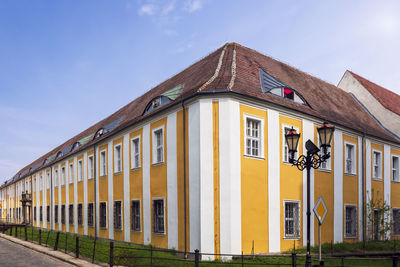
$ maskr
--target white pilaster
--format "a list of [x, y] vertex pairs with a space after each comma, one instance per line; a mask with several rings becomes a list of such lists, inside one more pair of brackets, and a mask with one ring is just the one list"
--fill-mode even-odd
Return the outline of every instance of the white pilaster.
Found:
[[220, 99], [219, 115], [220, 151], [220, 230], [220, 241], [221, 253], [226, 253], [241, 254], [241, 180], [240, 151], [240, 117], [239, 102], [229, 99]]
[[87, 192], [88, 194], [87, 185], [88, 176], [87, 163], [87, 152], [85, 152], [83, 158], [83, 192], [84, 196], [83, 205], [83, 214], [84, 222], [83, 220], [84, 228], [84, 235], [87, 235], [88, 233], [88, 228], [87, 221], [88, 223], [87, 212], [87, 204], [88, 200]]
[[177, 119], [177, 114], [178, 113], [174, 112], [167, 117], [167, 127], [166, 131], [167, 135], [167, 200], [168, 222], [167, 226], [168, 232], [168, 249], [178, 248], [178, 221], [177, 188], [177, 125], [176, 127]]
[[[302, 174], [303, 174], [303, 217], [303, 245], [306, 246], [307, 244], [307, 214], [306, 216], [307, 208], [307, 170], [304, 170]], [[314, 170], [315, 169], [311, 168], [310, 173], [310, 207], [311, 211], [310, 222], [310, 242], [312, 247], [314, 244], [314, 215], [312, 211], [314, 204], [314, 193], [315, 195], [314, 186]], [[310, 121], [304, 119], [302, 122], [303, 138], [303, 155], [304, 153], [306, 156], [307, 150], [305, 146], [306, 141], [311, 140], [314, 144], [314, 124]]]
[[95, 205], [96, 206], [95, 215], [96, 221], [95, 219], [96, 227], [96, 231], [95, 235], [98, 236], [99, 236], [99, 232], [100, 220], [99, 222], [100, 217], [99, 204], [100, 204], [99, 197], [99, 175], [100, 177], [99, 170], [100, 170], [99, 163], [99, 149], [97, 146], [95, 149], [95, 154], [96, 156], [94, 157], [95, 167], [95, 190], [96, 190]]
[[143, 152], [142, 150], [143, 158], [143, 226], [144, 240], [144, 244], [151, 244], [151, 218], [150, 214], [151, 210], [150, 195], [150, 153], [150, 125], [148, 124], [143, 127], [143, 136], [142, 140]]
[[334, 133], [334, 242], [336, 243], [343, 242], [343, 160], [342, 162], [343, 156], [343, 140], [342, 131], [337, 129]]
[[[384, 167], [384, 199], [387, 205], [391, 206], [391, 150], [390, 146], [385, 144], [384, 147], [383, 165]], [[386, 233], [388, 239], [389, 239], [391, 234], [389, 230]], [[391, 213], [391, 211], [388, 212]]]
[[363, 152], [363, 141], [361, 137], [358, 137], [358, 193], [359, 191], [358, 200], [358, 231], [359, 241], [363, 240], [363, 190], [363, 185], [362, 187], [363, 181]]
[[69, 170], [70, 172], [69, 163], [67, 159], [65, 162], [65, 195], [66, 193], [65, 202], [65, 218], [66, 232], [69, 232]]
[[114, 173], [113, 166], [113, 142], [109, 140], [108, 145], [108, 150], [107, 148], [108, 154], [108, 158], [107, 156], [108, 162], [108, 217], [109, 235], [109, 239], [114, 239], [114, 225], [113, 206], [114, 202], [113, 201], [113, 171]]
[[123, 185], [124, 199], [124, 203], [123, 207], [124, 209], [123, 213], [124, 217], [124, 240], [127, 242], [131, 241], [130, 240], [130, 215], [129, 217], [130, 203], [129, 199], [130, 193], [130, 186], [129, 175], [130, 171], [129, 156], [129, 134], [125, 134], [124, 136], [123, 143], [123, 165], [124, 175], [123, 179], [124, 181]]
[[74, 156], [74, 162], [73, 169], [74, 173], [73, 178], [74, 185], [73, 183], [74, 195], [73, 206], [74, 210], [73, 215], [74, 213], [74, 232], [77, 233], [78, 233], [78, 225], [77, 204], [77, 184], [78, 172], [77, 156]]
[[269, 238], [268, 236], [269, 244], [269, 252], [280, 252], [280, 167], [280, 149], [279, 134], [277, 134], [277, 129], [280, 130], [279, 123], [279, 113], [274, 110], [268, 110], [267, 114], [268, 118], [267, 122], [268, 124], [268, 171], [268, 215], [269, 221], [268, 226]]

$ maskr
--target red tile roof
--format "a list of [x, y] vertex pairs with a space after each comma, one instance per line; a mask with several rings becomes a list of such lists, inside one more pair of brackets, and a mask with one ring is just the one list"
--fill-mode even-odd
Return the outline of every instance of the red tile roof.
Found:
[[[351, 95], [335, 86], [310, 75], [286, 64], [248, 48], [235, 43], [228, 43], [204, 58], [190, 66], [181, 72], [160, 84], [128, 104], [113, 114], [82, 132], [20, 170], [15, 176], [17, 180], [19, 174], [35, 165], [40, 163], [50, 156], [91, 134], [107, 124], [119, 118], [124, 117], [116, 129], [102, 137], [88, 143], [79, 149], [85, 148], [114, 133], [118, 130], [133, 124], [154, 114], [157, 110], [147, 114], [143, 114], [144, 109], [152, 99], [173, 88], [180, 84], [184, 84], [181, 96], [158, 110], [162, 110], [179, 103], [186, 97], [194, 96], [196, 93], [233, 92], [257, 98], [264, 101], [282, 106], [326, 120], [335, 124], [345, 126], [358, 131], [394, 142], [398, 142], [371, 118], [354, 99]], [[295, 90], [305, 99], [309, 106], [299, 104], [261, 91], [259, 72], [259, 67]], [[63, 156], [69, 156], [71, 153]]]
[[397, 94], [389, 90], [370, 81], [350, 71], [348, 71], [355, 79], [361, 83], [361, 85], [371, 93], [385, 108], [399, 115], [400, 115], [400, 95]]

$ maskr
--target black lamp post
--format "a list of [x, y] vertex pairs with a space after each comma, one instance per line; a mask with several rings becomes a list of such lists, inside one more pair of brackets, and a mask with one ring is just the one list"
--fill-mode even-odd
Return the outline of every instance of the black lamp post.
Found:
[[307, 151], [307, 155], [300, 155], [299, 159], [294, 159], [295, 152], [297, 152], [297, 148], [300, 136], [293, 127], [285, 136], [289, 151], [289, 162], [293, 165], [297, 166], [300, 171], [307, 170], [307, 239], [306, 267], [311, 267], [310, 242], [310, 218], [311, 214], [310, 209], [310, 172], [311, 168], [315, 169], [319, 168], [320, 164], [330, 158], [330, 153], [328, 152], [328, 148], [330, 145], [335, 127], [328, 124], [329, 123], [324, 122], [322, 126], [317, 128], [319, 136], [320, 143], [322, 150], [322, 154], [318, 154], [321, 150], [309, 139], [305, 144]]

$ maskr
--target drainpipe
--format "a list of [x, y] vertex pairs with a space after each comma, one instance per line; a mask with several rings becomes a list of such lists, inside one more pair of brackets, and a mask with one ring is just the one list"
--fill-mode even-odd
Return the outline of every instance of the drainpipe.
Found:
[[93, 217], [94, 216], [93, 220], [95, 232], [95, 239], [97, 236], [97, 223], [96, 221], [97, 217], [96, 213], [97, 211], [96, 206], [97, 208], [97, 197], [96, 192], [97, 194], [96, 187], [96, 150], [96, 146], [94, 143], [93, 148], [94, 152], [93, 157], [93, 170], [94, 188], [94, 203], [93, 205], [94, 213]]
[[187, 208], [187, 203], [186, 198], [187, 200], [186, 191], [186, 121], [185, 108], [184, 101], [182, 101], [183, 119], [183, 174], [184, 194], [184, 257], [187, 258]]
[[364, 141], [365, 139], [365, 133], [364, 131], [362, 138], [362, 222], [363, 236], [362, 240], [363, 242], [367, 239], [365, 238], [366, 232], [366, 227], [365, 223], [366, 219], [365, 192], [365, 178], [366, 180], [365, 173], [365, 155], [364, 157], [365, 145]]

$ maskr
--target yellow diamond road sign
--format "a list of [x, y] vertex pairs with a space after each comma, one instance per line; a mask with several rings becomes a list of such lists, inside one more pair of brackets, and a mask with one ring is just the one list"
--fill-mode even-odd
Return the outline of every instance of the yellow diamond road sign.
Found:
[[328, 211], [326, 205], [323, 200], [320, 196], [313, 210], [316, 216], [319, 221], [320, 224], [322, 224], [325, 218]]

